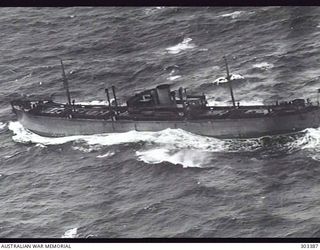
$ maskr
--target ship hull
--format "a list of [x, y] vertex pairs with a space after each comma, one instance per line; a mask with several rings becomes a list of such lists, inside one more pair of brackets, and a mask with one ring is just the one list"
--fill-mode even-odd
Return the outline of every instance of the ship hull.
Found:
[[160, 131], [168, 128], [175, 129], [181, 129], [195, 134], [219, 138], [250, 138], [277, 134], [297, 132], [309, 128], [317, 128], [320, 124], [320, 107], [309, 112], [279, 116], [270, 116], [254, 118], [224, 119], [217, 119], [181, 121], [182, 120], [172, 121], [139, 121], [127, 120], [113, 121], [98, 119], [70, 119], [59, 117], [54, 117], [34, 115], [20, 110], [15, 110], [19, 122], [26, 128], [40, 135], [54, 137], [81, 135], [88, 135], [106, 133], [117, 133], [126, 132], [134, 130], [139, 131]]

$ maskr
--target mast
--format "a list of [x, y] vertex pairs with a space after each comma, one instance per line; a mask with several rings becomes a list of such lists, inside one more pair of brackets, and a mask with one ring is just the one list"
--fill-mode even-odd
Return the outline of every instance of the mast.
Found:
[[66, 90], [67, 99], [68, 101], [68, 103], [71, 107], [71, 99], [70, 95], [68, 82], [65, 72], [63, 62], [60, 58], [62, 70], [63, 83]]
[[111, 106], [109, 92], [109, 91], [106, 87], [105, 92], [106, 94], [109, 107]]
[[223, 57], [225, 61], [225, 63], [227, 74], [227, 80], [229, 85], [230, 93], [232, 101], [233, 106], [235, 107], [235, 102], [232, 86], [231, 77], [229, 73], [228, 63], [226, 58], [224, 55]]
[[116, 109], [118, 107], [118, 103], [115, 90], [115, 86], [112, 86], [112, 90], [114, 98], [115, 105]]

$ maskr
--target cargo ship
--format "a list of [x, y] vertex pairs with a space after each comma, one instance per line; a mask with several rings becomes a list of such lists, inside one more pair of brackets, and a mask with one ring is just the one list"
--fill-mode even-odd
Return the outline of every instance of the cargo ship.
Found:
[[[127, 132], [132, 130], [141, 131], [160, 131], [168, 128], [173, 129], [181, 129], [195, 134], [225, 139], [238, 138], [251, 138], [269, 135], [293, 133], [309, 128], [317, 128], [320, 124], [320, 111], [319, 102], [312, 104], [309, 100], [297, 99], [291, 101], [276, 103], [272, 105], [249, 105], [244, 106], [235, 101], [227, 59], [225, 63], [227, 74], [226, 78], [229, 87], [232, 105], [228, 106], [209, 106], [205, 95], [190, 95], [183, 87], [172, 91], [170, 85], [166, 84], [142, 91], [128, 98], [125, 104], [120, 104], [117, 97], [114, 85], [111, 90], [105, 89], [107, 105], [83, 105], [71, 100], [68, 81], [61, 59], [62, 76], [67, 98], [67, 103], [59, 103], [49, 99], [33, 100], [24, 98], [11, 101], [12, 110], [16, 115], [19, 122], [27, 129], [42, 136], [57, 137], [80, 135], [90, 135], [94, 134]], [[111, 91], [113, 97], [111, 102]]]

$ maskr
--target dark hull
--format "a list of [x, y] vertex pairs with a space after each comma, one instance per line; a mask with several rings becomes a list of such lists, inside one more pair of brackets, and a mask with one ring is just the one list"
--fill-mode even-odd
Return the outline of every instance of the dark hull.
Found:
[[180, 120], [174, 121], [136, 121], [124, 120], [114, 121], [99, 119], [84, 119], [74, 118], [70, 119], [62, 117], [53, 117], [30, 114], [21, 110], [15, 110], [19, 121], [24, 127], [40, 135], [54, 137], [78, 135], [88, 135], [106, 133], [113, 133], [126, 132], [134, 130], [139, 131], [160, 131], [168, 128], [175, 129], [181, 129], [195, 134], [220, 138], [250, 138], [278, 134], [297, 132], [309, 128], [317, 128], [320, 124], [320, 107], [314, 109], [303, 113], [287, 114], [287, 115], [244, 118], [214, 119], [208, 119], [184, 121]]

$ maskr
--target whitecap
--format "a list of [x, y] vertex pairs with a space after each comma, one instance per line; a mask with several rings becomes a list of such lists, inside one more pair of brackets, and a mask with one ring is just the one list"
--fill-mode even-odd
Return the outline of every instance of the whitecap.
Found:
[[254, 63], [253, 67], [256, 68], [264, 70], [268, 70], [274, 67], [274, 65], [270, 63], [266, 62], [263, 62], [255, 64]]
[[232, 17], [230, 18], [234, 19], [242, 15], [243, 13], [244, 15], [244, 11], [235, 11], [233, 12], [220, 15], [222, 17]]
[[77, 228], [73, 228], [68, 230], [67, 230], [61, 238], [74, 238], [78, 237], [77, 230]]
[[173, 81], [178, 79], [182, 77], [179, 75], [175, 75], [177, 76], [170, 76], [166, 79], [172, 81]]
[[151, 7], [153, 8], [148, 8], [144, 10], [145, 14], [148, 15], [156, 14], [156, 13], [166, 7]]
[[[216, 79], [213, 83], [213, 84], [218, 85], [225, 83], [227, 83], [227, 78], [225, 77], [220, 77]], [[231, 74], [230, 80], [235, 80], [244, 79], [244, 77], [240, 74]]]
[[6, 159], [9, 159], [14, 157], [20, 154], [20, 152], [17, 152], [11, 155], [6, 155], [2, 158]]
[[6, 130], [7, 126], [7, 124], [2, 122], [0, 122], [0, 132], [3, 132], [1, 131]]
[[89, 145], [85, 146], [80, 145], [78, 146], [72, 146], [72, 149], [80, 151], [84, 153], [89, 153], [93, 151], [101, 149], [99, 148], [101, 147], [91, 146], [87, 146]]
[[100, 155], [97, 156], [97, 158], [106, 158], [114, 155], [116, 153], [114, 152], [107, 152], [107, 153]]
[[213, 84], [218, 85], [220, 85], [222, 83], [226, 83], [227, 82], [227, 78], [225, 77], [221, 77], [217, 78], [216, 80], [214, 80]]
[[177, 151], [173, 149], [165, 148], [158, 148], [149, 150], [141, 151], [137, 151], [136, 154], [138, 156], [138, 160], [142, 161], [149, 164], [155, 164], [163, 162], [169, 162], [176, 165], [179, 164], [185, 168], [190, 167], [196, 167], [201, 168], [209, 162], [209, 153], [205, 152], [193, 150], [181, 150]]
[[166, 48], [167, 52], [171, 54], [177, 54], [181, 52], [182, 51], [189, 49], [195, 48], [195, 44], [191, 43], [189, 43], [193, 40], [190, 38], [184, 38], [184, 40], [180, 43], [174, 46]]
[[304, 136], [300, 138], [296, 141], [296, 145], [302, 148], [303, 149], [311, 150], [319, 152], [320, 150], [320, 128], [310, 128], [306, 129], [302, 132], [305, 132]]

